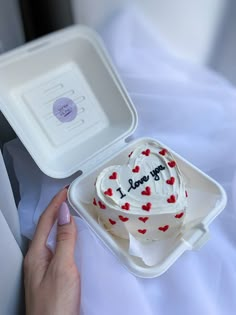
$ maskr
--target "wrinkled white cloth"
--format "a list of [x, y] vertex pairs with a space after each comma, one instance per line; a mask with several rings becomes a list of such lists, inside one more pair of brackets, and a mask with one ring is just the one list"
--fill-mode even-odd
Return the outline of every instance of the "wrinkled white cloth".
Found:
[[[191, 65], [175, 57], [163, 47], [163, 42], [153, 37], [141, 15], [133, 11], [126, 11], [107, 22], [100, 31], [109, 52], [138, 111], [139, 125], [133, 137], [148, 135], [163, 142], [223, 185], [228, 195], [228, 206], [210, 225], [211, 239], [200, 251], [190, 251], [181, 256], [167, 272], [155, 279], [140, 279], [130, 274], [102, 244], [81, 219], [77, 219], [78, 235], [76, 257], [82, 280], [82, 312], [86, 315], [108, 315], [133, 314], [138, 315], [175, 314], [234, 315], [236, 308], [236, 234], [235, 230], [236, 222], [236, 91], [226, 80], [203, 68]], [[54, 180], [41, 173], [20, 143], [15, 140], [7, 145], [7, 149], [13, 160], [15, 170], [20, 186], [21, 200], [19, 206], [21, 232], [28, 237], [32, 237], [38, 218], [51, 198], [60, 188], [69, 183], [70, 179]]]

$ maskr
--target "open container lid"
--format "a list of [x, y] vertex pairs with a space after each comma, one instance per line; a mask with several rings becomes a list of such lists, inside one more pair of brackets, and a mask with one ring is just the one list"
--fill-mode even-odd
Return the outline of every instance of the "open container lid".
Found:
[[46, 175], [56, 178], [65, 178], [80, 170], [86, 172], [92, 162], [96, 163], [114, 153], [115, 148], [119, 149], [125, 145], [125, 139], [133, 133], [137, 125], [137, 113], [126, 91], [108, 57], [98, 36], [91, 30], [83, 26], [74, 26], [48, 35], [0, 56], [0, 109], [39, 167]]

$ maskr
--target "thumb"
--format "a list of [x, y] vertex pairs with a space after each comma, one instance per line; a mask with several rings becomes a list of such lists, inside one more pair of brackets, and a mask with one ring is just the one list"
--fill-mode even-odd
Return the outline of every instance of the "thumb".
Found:
[[74, 261], [74, 255], [77, 231], [76, 230], [76, 226], [73, 218], [70, 214], [70, 212], [68, 206], [65, 201], [63, 202], [60, 207], [58, 213], [58, 219], [57, 234], [56, 243], [55, 258], [57, 259], [64, 260], [70, 262]]

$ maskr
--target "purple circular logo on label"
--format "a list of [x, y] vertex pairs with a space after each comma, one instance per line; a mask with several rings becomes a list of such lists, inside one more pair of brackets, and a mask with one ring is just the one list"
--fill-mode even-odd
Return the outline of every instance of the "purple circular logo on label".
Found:
[[69, 122], [76, 118], [77, 112], [77, 107], [75, 103], [70, 99], [65, 97], [63, 97], [56, 100], [53, 105], [53, 113], [59, 121], [64, 122]]

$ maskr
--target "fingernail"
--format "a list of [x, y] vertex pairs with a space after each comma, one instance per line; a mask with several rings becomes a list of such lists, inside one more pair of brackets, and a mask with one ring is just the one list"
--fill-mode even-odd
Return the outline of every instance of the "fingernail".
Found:
[[69, 223], [70, 221], [70, 212], [68, 207], [66, 203], [64, 202], [63, 202], [60, 207], [59, 209], [58, 216], [58, 225], [64, 225]]
[[70, 185], [66, 185], [66, 187], [65, 185], [63, 189], [68, 189]]

